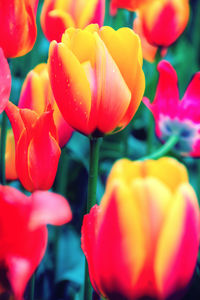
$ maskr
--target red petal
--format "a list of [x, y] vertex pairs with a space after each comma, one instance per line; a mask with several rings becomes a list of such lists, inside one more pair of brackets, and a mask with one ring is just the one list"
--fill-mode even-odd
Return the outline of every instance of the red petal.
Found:
[[[13, 247], [9, 249], [9, 253], [6, 258], [6, 264], [8, 268], [8, 278], [10, 282], [16, 300], [23, 300], [23, 294], [27, 284], [43, 257], [46, 249], [48, 232], [46, 226], [42, 226], [42, 227], [36, 230], [23, 232], [23, 229], [21, 234], [24, 239], [20, 238], [22, 243], [18, 243], [16, 250], [13, 244]], [[28, 223], [23, 225], [28, 227]]]
[[168, 115], [172, 117], [176, 117], [179, 103], [179, 92], [177, 82], [178, 81], [176, 72], [169, 62], [168, 62], [164, 60], [158, 64], [159, 78], [155, 98], [152, 104], [149, 103], [146, 98], [142, 100], [151, 110], [156, 118], [158, 114], [161, 114]]
[[95, 282], [95, 276], [94, 259], [94, 251], [96, 243], [96, 233], [97, 219], [99, 211], [99, 206], [95, 205], [91, 210], [89, 214], [85, 215], [83, 221], [81, 232], [81, 246], [87, 260], [89, 268], [89, 273], [91, 282], [94, 289], [98, 292], [98, 289]]
[[45, 191], [36, 191], [31, 195], [32, 201], [32, 212], [31, 216], [30, 225], [32, 229], [42, 225], [50, 224], [53, 225], [62, 225], [72, 220], [72, 213], [69, 205], [66, 199], [62, 196], [58, 194]]
[[0, 73], [0, 81], [1, 85], [0, 92], [0, 113], [2, 113], [2, 112], [7, 104], [7, 103], [9, 99], [11, 87], [11, 75], [8, 63], [1, 48], [0, 49], [0, 66], [1, 64]]
[[24, 128], [24, 124], [21, 117], [19, 108], [15, 105], [9, 101], [5, 109], [7, 115], [9, 119], [12, 126], [15, 139], [15, 143], [17, 143], [20, 136]]
[[200, 72], [197, 72], [193, 77], [189, 85], [188, 86], [183, 98], [182, 99], [180, 103], [180, 110], [179, 112], [180, 118], [185, 118], [194, 120], [194, 121], [199, 123], [200, 121], [200, 113], [199, 109], [200, 101]]
[[28, 137], [27, 131], [28, 130], [24, 129], [17, 144], [16, 149], [15, 161], [17, 174], [21, 183], [28, 191], [32, 191], [33, 189], [33, 184], [29, 174], [28, 163], [28, 148], [30, 141], [30, 137]]
[[50, 134], [51, 123], [53, 122], [53, 111], [49, 112], [46, 112], [42, 115], [41, 115], [36, 124], [34, 129], [34, 133], [30, 144], [28, 148], [28, 162], [29, 174], [34, 186], [34, 190], [38, 189], [47, 190], [51, 187], [55, 178], [56, 173], [59, 159], [61, 151], [57, 142]]

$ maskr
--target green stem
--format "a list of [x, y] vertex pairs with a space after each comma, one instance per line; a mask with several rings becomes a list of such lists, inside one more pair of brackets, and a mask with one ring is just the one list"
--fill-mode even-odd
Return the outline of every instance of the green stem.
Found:
[[96, 203], [96, 193], [98, 174], [98, 169], [99, 155], [99, 151], [101, 139], [99, 138], [92, 138], [94, 137], [90, 138], [90, 152], [89, 171], [88, 185], [87, 204], [87, 212], [88, 214], [90, 210]]
[[149, 110], [148, 114], [149, 120], [148, 129], [147, 144], [147, 154], [151, 153], [153, 145], [154, 135], [154, 120], [151, 112]]
[[[68, 153], [66, 148], [63, 148], [61, 154], [60, 161], [59, 159], [58, 171], [56, 177], [56, 185], [55, 192], [64, 196], [65, 196], [67, 188], [68, 181], [69, 161]], [[62, 232], [60, 226], [55, 226], [54, 229], [54, 277], [55, 284], [58, 277], [58, 269], [59, 249], [59, 245], [60, 237]]]
[[34, 296], [35, 284], [35, 273], [32, 275], [31, 282], [30, 296], [30, 300], [34, 300]]
[[3, 112], [2, 115], [1, 133], [0, 142], [0, 180], [1, 184], [5, 185], [6, 184], [5, 173], [5, 157], [6, 143], [6, 139], [7, 121], [7, 117], [5, 112]]
[[130, 11], [129, 14], [128, 26], [131, 28], [133, 28], [134, 12]]
[[166, 143], [159, 149], [153, 153], [147, 156], [140, 159], [141, 160], [153, 159], [157, 159], [167, 154], [177, 143], [179, 139], [179, 136], [175, 135], [172, 135]]
[[197, 196], [199, 200], [200, 198], [200, 158], [198, 158], [197, 163]]
[[[90, 140], [90, 151], [89, 172], [88, 184], [87, 205], [87, 212], [88, 214], [90, 210], [96, 203], [96, 193], [98, 174], [98, 173], [99, 151], [101, 139], [91, 137]], [[92, 298], [92, 287], [90, 281], [87, 261], [85, 261], [85, 280], [84, 295], [84, 299], [87, 300], [91, 300]]]

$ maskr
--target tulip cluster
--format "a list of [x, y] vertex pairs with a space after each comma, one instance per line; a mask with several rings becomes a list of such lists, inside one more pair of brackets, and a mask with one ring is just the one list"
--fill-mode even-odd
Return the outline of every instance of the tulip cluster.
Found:
[[[168, 61], [163, 60], [158, 64], [159, 78], [154, 102], [143, 96], [145, 88], [145, 78], [143, 70], [143, 57], [153, 63], [157, 53], [164, 57], [168, 48], [175, 43], [187, 26], [190, 12], [189, 0], [110, 0], [108, 13], [105, 0], [44, 0], [39, 7], [43, 41], [50, 44], [47, 62], [33, 65], [24, 80], [19, 98], [14, 103], [11, 79], [15, 66], [12, 59], [27, 54], [34, 46], [37, 34], [36, 17], [39, 0], [0, 0], [0, 122], [0, 236], [0, 299], [25, 300], [24, 295], [30, 279], [39, 265], [46, 251], [48, 239], [47, 224], [64, 225], [72, 220], [72, 212], [66, 198], [49, 190], [66, 192], [65, 174], [65, 155], [79, 161], [81, 156], [76, 157], [73, 141], [69, 152], [64, 149], [75, 130], [90, 139], [87, 203], [87, 214], [80, 216], [83, 221], [81, 232], [81, 246], [86, 258], [85, 287], [84, 300], [91, 300], [91, 283], [95, 293], [110, 300], [129, 300], [152, 299], [159, 300], [180, 299], [191, 282], [197, 262], [200, 239], [200, 214], [198, 202], [194, 189], [189, 183], [186, 167], [173, 158], [163, 156], [163, 150], [174, 148], [178, 156], [200, 157], [200, 72], [196, 72], [180, 101], [177, 73]], [[154, 116], [156, 135], [165, 146], [152, 154], [159, 160], [150, 160], [146, 157], [134, 162], [125, 157], [114, 163], [106, 181], [104, 194], [99, 204], [96, 204], [96, 190], [98, 179], [99, 138], [119, 132], [129, 124], [136, 113], [142, 100]], [[131, 10], [128, 26], [119, 28], [116, 16], [118, 9]], [[52, 260], [57, 273], [59, 238], [65, 230], [56, 233], [52, 241], [55, 256]], [[123, 144], [130, 148], [129, 141], [133, 142], [134, 128], [131, 123], [125, 133], [121, 135]], [[73, 175], [68, 182], [70, 187], [70, 196], [80, 183], [75, 181], [74, 190], [69, 184], [81, 174], [72, 171]], [[117, 30], [109, 26], [103, 26], [106, 15], [106, 24], [112, 24]], [[66, 241], [74, 251], [74, 245], [65, 237]], [[169, 148], [170, 139], [175, 138], [174, 144]], [[7, 128], [7, 116], [12, 128]], [[79, 150], [82, 155], [82, 145], [80, 141]], [[21, 184], [13, 183], [17, 178]], [[109, 12], [113, 19], [108, 21]], [[64, 251], [68, 261], [68, 251]], [[30, 287], [34, 291], [33, 280]]]

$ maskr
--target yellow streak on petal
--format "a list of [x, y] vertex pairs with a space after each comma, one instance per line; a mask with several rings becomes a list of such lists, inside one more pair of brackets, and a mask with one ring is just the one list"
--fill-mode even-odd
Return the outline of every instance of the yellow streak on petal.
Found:
[[158, 160], [149, 160], [144, 162], [144, 176], [150, 176], [158, 178], [164, 183], [173, 191], [175, 191], [178, 186], [183, 183], [188, 182], [188, 176], [187, 171], [184, 165], [179, 163], [177, 160], [169, 157], [164, 157]]
[[155, 273], [158, 289], [161, 295], [163, 294], [164, 286], [166, 284], [165, 280], [168, 271], [173, 264], [173, 260], [177, 253], [178, 248], [179, 250], [179, 245], [181, 241], [184, 222], [186, 204], [181, 193], [178, 190], [173, 197], [171, 202], [172, 202], [171, 208], [168, 214], [168, 216], [164, 225], [158, 241], [157, 247], [157, 251], [154, 265]]
[[125, 254], [123, 258], [125, 263], [129, 269], [130, 279], [131, 280], [130, 285], [134, 285], [137, 280], [139, 276], [145, 261], [146, 256], [145, 241], [146, 238], [143, 231], [142, 224], [142, 217], [139, 209], [137, 195], [135, 196], [132, 192], [128, 185], [126, 185], [123, 181], [119, 180], [114, 180], [107, 188], [101, 202], [101, 214], [99, 218], [99, 228], [100, 228], [106, 208], [109, 204], [110, 196], [115, 188], [117, 194], [116, 198], [118, 210], [118, 216], [119, 226], [121, 231], [122, 245]]

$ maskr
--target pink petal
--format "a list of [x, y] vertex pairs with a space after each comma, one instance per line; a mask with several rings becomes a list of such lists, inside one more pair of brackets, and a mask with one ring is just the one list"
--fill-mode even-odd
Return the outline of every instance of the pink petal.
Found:
[[1, 83], [0, 92], [0, 113], [2, 113], [6, 106], [9, 99], [11, 87], [11, 75], [8, 63], [4, 55], [2, 48], [0, 48], [0, 66], [1, 64], [0, 73], [0, 85]]
[[185, 118], [190, 119], [194, 121], [199, 123], [200, 121], [200, 112], [199, 108], [200, 102], [200, 72], [197, 72], [193, 77], [187, 88], [187, 89], [181, 102], [180, 103], [180, 110], [179, 112], [180, 118]]
[[178, 80], [176, 72], [169, 62], [168, 62], [164, 60], [158, 64], [159, 78], [155, 98], [151, 106], [145, 98], [144, 103], [149, 107], [151, 107], [151, 111], [152, 111], [155, 117], [160, 114], [169, 115], [170, 117], [174, 117], [177, 115], [177, 111], [179, 103], [179, 93], [178, 86], [177, 84]]
[[68, 222], [72, 219], [72, 213], [69, 205], [66, 199], [62, 196], [58, 194], [45, 191], [36, 191], [31, 195], [32, 201], [32, 213], [30, 219], [30, 226], [33, 230], [34, 229], [39, 226], [47, 224], [56, 225], [62, 225]]

